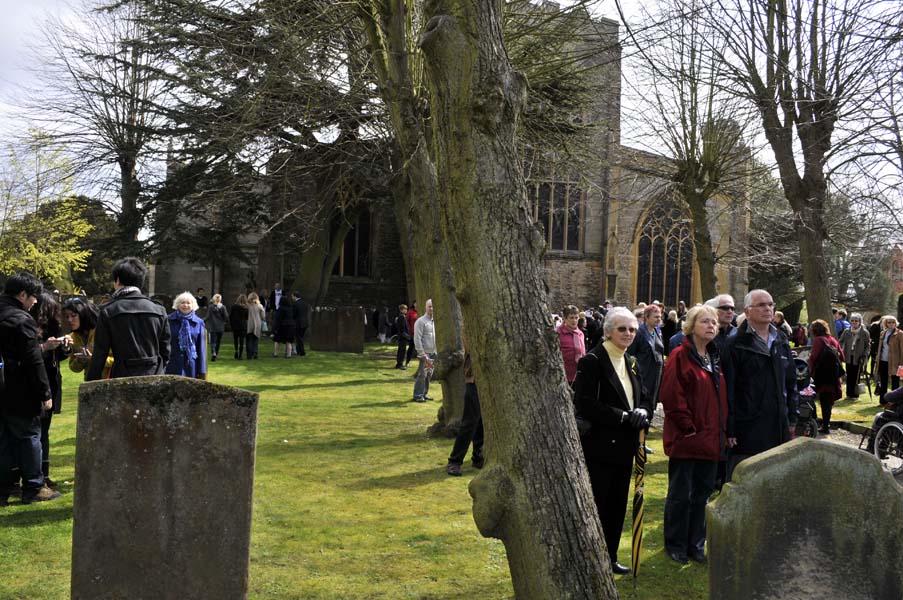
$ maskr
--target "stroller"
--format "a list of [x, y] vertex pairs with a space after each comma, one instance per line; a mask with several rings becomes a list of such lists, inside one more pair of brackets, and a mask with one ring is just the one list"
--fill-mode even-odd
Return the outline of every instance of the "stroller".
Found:
[[797, 421], [795, 432], [797, 436], [817, 438], [819, 426], [816, 417], [816, 407], [815, 403], [816, 393], [810, 377], [809, 368], [806, 360], [795, 358], [796, 376], [799, 401], [799, 417]]

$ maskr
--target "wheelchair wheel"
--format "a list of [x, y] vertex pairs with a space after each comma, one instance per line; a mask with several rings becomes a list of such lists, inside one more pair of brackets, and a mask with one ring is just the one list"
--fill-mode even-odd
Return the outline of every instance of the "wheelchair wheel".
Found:
[[796, 433], [797, 437], [806, 437], [814, 439], [818, 438], [818, 423], [816, 419], [811, 417], [809, 418], [802, 418], [798, 420], [796, 427]]
[[874, 454], [882, 463], [884, 467], [892, 473], [895, 477], [903, 474], [903, 425], [899, 422], [889, 422], [882, 426], [875, 435], [874, 450]]

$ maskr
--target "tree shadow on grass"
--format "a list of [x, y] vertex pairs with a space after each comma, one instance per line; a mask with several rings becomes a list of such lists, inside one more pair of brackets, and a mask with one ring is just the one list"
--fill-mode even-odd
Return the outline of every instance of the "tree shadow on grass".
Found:
[[242, 385], [241, 388], [250, 391], [258, 392], [278, 390], [285, 391], [290, 391], [302, 389], [331, 388], [349, 387], [354, 386], [368, 385], [380, 382], [369, 379], [354, 380], [339, 382], [316, 383], [304, 384], [305, 383], [279, 385], [275, 384], [267, 385]]
[[434, 467], [410, 473], [381, 477], [377, 477], [361, 479], [351, 483], [346, 487], [355, 490], [384, 489], [395, 489], [412, 488], [433, 483], [450, 478], [443, 467]]
[[271, 442], [257, 445], [258, 453], [273, 455], [318, 452], [356, 452], [360, 450], [388, 446], [395, 448], [405, 445], [419, 445], [428, 439], [425, 432], [414, 432], [410, 433], [404, 433], [394, 436], [374, 436], [339, 434], [329, 437], [300, 440], [288, 443], [282, 442]]
[[402, 407], [413, 404], [413, 400], [398, 400], [394, 401], [376, 402], [351, 405], [348, 408], [355, 409], [384, 408]]
[[[19, 528], [43, 525], [53, 522], [57, 522], [71, 520], [73, 516], [73, 509], [71, 505], [31, 510], [25, 510], [17, 512], [2, 512], [10, 509], [0, 509], [0, 530], [9, 527], [17, 527]], [[11, 504], [10, 507], [15, 506]]]

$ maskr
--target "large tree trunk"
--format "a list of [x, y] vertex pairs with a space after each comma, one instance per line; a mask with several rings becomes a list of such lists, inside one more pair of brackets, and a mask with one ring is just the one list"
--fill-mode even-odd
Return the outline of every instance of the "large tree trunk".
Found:
[[569, 388], [565, 382], [560, 352], [550, 319], [540, 259], [545, 245], [529, 216], [521, 163], [515, 149], [515, 126], [525, 100], [526, 81], [510, 67], [501, 37], [502, 3], [498, 0], [435, 0], [428, 4], [427, 25], [420, 44], [427, 57], [441, 191], [441, 222], [448, 244], [478, 383], [486, 432], [488, 467], [471, 482], [475, 522], [483, 535], [501, 539], [505, 544], [517, 598], [566, 598], [609, 599], [617, 596], [576, 429]]
[[405, 0], [390, 0], [386, 2], [370, 2], [361, 14], [374, 57], [374, 67], [379, 79], [381, 94], [388, 107], [400, 156], [396, 163], [401, 165], [401, 175], [406, 180], [392, 189], [405, 193], [405, 198], [396, 200], [400, 235], [409, 235], [410, 251], [404, 254], [407, 270], [413, 278], [416, 291], [419, 313], [424, 314], [426, 299], [433, 299], [438, 356], [435, 378], [442, 383], [443, 399], [436, 421], [429, 429], [431, 433], [449, 436], [456, 432], [463, 414], [464, 383], [463, 368], [462, 316], [455, 293], [454, 277], [449, 263], [448, 252], [440, 230], [438, 213], [439, 195], [436, 170], [428, 151], [432, 144], [428, 143], [422, 111], [418, 107], [410, 64], [410, 19]]
[[124, 156], [119, 159], [120, 175], [120, 194], [121, 210], [119, 222], [123, 238], [122, 242], [126, 248], [130, 248], [137, 240], [141, 224], [138, 209], [138, 201], [141, 190], [140, 183], [137, 178], [137, 160], [135, 156]]
[[830, 335], [836, 335], [833, 325], [833, 317], [830, 299], [831, 284], [828, 276], [824, 245], [827, 235], [823, 217], [824, 213], [823, 202], [815, 198], [798, 199], [791, 201], [794, 211], [794, 221], [800, 251], [802, 271], [809, 323], [816, 319], [821, 319], [828, 323]]
[[708, 222], [708, 215], [706, 209], [706, 196], [698, 194], [684, 186], [684, 198], [689, 208], [692, 224], [695, 254], [700, 276], [701, 290], [703, 300], [712, 298], [716, 295], [717, 279], [715, 271], [716, 262]]

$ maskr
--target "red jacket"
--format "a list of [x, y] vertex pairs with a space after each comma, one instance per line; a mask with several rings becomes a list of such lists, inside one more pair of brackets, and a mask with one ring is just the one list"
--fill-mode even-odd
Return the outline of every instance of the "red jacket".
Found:
[[[845, 358], [841, 347], [838, 341], [829, 335], [815, 337], [811, 340], [812, 344], [808, 362], [809, 367], [814, 383], [815, 369], [816, 365], [822, 352], [825, 352], [825, 344], [829, 345], [837, 351], [840, 357], [841, 364], [844, 364]], [[843, 391], [840, 378], [837, 382], [817, 384], [815, 387], [816, 392], [820, 394], [825, 393], [831, 394], [833, 400], [836, 401], [843, 397]]]
[[405, 315], [405, 319], [407, 320], [409, 332], [411, 336], [411, 339], [413, 339], [414, 331], [414, 324], [418, 318], [418, 314], [416, 310], [412, 307], [408, 309]]
[[[726, 445], [726, 429], [728, 412], [726, 383], [718, 362], [714, 362], [712, 373], [705, 369], [692, 344], [692, 339], [688, 336], [668, 357], [663, 372], [659, 398], [663, 405], [665, 413], [663, 440], [666, 456], [677, 459], [694, 459], [719, 461], [722, 448]], [[713, 341], [709, 346], [709, 354], [712, 358], [718, 355], [717, 346]]]

